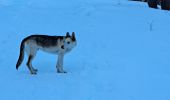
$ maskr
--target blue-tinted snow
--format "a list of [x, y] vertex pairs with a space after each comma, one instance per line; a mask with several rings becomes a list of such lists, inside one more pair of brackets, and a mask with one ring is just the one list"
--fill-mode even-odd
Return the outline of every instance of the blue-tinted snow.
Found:
[[[27, 1], [19, 0], [0, 0], [0, 48], [1, 55], [0, 58], [0, 99], [3, 100], [60, 100], [170, 100], [170, 21], [170, 12], [152, 9], [149, 9], [145, 3], [130, 2], [125, 0], [62, 0], [58, 1], [54, 0], [31, 0]], [[28, 70], [25, 64], [27, 59], [25, 59], [17, 72], [15, 69], [15, 65], [18, 58], [20, 42], [26, 36], [33, 34], [64, 35], [67, 31], [71, 32], [75, 30], [77, 38], [77, 47], [73, 49], [70, 53], [66, 55], [64, 63], [65, 69], [68, 73], [66, 74], [57, 74], [55, 68], [57, 57], [47, 53], [39, 52], [36, 57], [33, 63], [33, 65], [40, 70], [36, 76], [30, 75]]]

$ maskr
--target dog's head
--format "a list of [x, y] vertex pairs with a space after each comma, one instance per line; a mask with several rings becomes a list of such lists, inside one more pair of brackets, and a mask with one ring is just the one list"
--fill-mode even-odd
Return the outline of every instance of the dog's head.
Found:
[[72, 35], [69, 34], [69, 32], [66, 33], [66, 38], [64, 44], [66, 48], [71, 49], [77, 45], [75, 34], [75, 32], [72, 32]]

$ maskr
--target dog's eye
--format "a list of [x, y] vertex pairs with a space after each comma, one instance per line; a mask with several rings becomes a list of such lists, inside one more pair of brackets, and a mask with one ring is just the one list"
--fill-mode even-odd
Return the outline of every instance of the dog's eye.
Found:
[[70, 44], [70, 42], [67, 42], [67, 44]]

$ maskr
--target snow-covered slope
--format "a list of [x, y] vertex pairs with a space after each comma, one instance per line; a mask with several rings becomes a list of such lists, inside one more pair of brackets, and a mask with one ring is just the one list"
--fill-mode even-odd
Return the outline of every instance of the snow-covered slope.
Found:
[[[149, 9], [145, 3], [131, 2], [124, 0], [62, 0], [58, 1], [54, 0], [30, 0], [26, 1], [20, 0], [0, 0], [0, 50], [1, 54], [0, 59], [0, 99], [3, 100], [78, 100], [170, 100], [170, 21], [170, 12], [152, 9]], [[67, 31], [76, 33], [78, 43], [76, 48], [65, 56], [64, 67], [68, 74], [60, 74], [56, 73], [55, 64], [56, 66], [57, 56], [42, 52], [38, 53], [33, 63], [34, 66], [39, 69], [38, 75], [30, 75], [28, 70], [25, 64], [27, 59], [26, 58], [17, 72], [15, 69], [15, 65], [18, 58], [20, 42], [25, 37], [31, 34], [65, 35]]]

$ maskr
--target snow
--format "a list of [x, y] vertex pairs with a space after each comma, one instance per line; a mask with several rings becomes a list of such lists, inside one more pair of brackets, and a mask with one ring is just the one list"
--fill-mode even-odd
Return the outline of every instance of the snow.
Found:
[[[27, 1], [19, 0], [0, 0], [0, 35], [1, 33], [0, 42], [1, 47], [0, 50], [1, 54], [0, 59], [0, 99], [3, 100], [81, 100], [170, 100], [170, 39], [170, 12], [166, 11], [151, 9], [144, 3], [132, 2], [124, 0], [62, 0], [58, 1], [54, 0], [31, 0]], [[33, 63], [33, 64], [39, 71], [37, 75], [30, 75], [30, 74], [25, 64], [27, 59], [25, 58], [18, 71], [16, 71], [15, 66], [18, 59], [20, 42], [25, 37], [32, 34], [63, 35], [68, 31], [76, 33], [77, 41], [77, 47], [73, 49], [70, 53], [65, 56], [64, 65], [65, 70], [69, 73], [65, 74], [58, 74], [55, 67], [57, 59], [57, 56], [39, 51]]]

